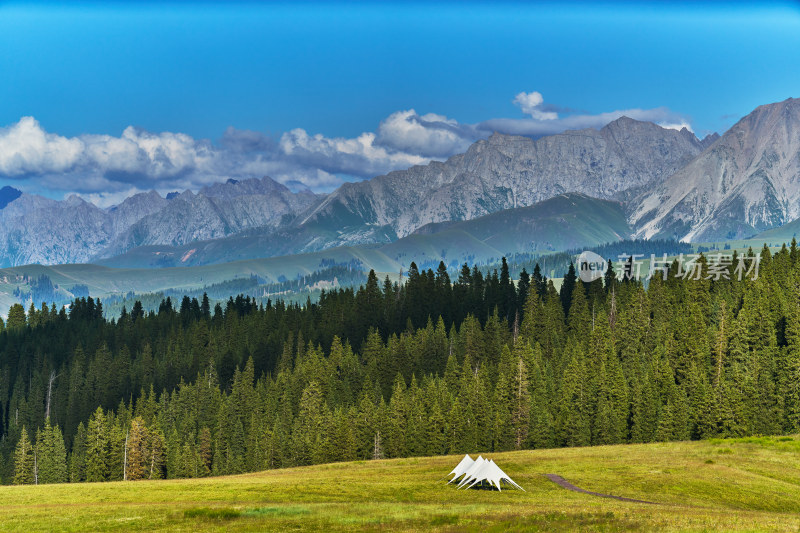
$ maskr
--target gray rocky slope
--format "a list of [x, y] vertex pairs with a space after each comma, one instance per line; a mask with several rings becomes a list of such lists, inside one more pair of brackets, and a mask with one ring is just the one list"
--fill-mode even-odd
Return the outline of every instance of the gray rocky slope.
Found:
[[196, 194], [187, 190], [170, 200], [166, 207], [141, 218], [115, 237], [103, 250], [95, 254], [95, 258], [112, 257], [135, 247], [146, 245], [180, 245], [195, 241], [220, 238], [256, 228], [262, 231], [270, 231], [287, 224], [298, 214], [316, 203], [320, 197], [308, 191], [293, 193], [286, 187], [265, 176], [261, 179], [251, 179], [237, 182], [233, 180], [202, 189]]
[[790, 99], [782, 102], [760, 106], [737, 123], [698, 157], [650, 191], [642, 194], [631, 203], [629, 220], [637, 236], [645, 238], [666, 237], [698, 242], [748, 237], [763, 230], [782, 225], [800, 216], [800, 99]]
[[187, 191], [171, 200], [166, 200], [154, 191], [133, 195], [112, 209], [102, 209], [74, 195], [61, 202], [36, 195], [23, 194], [0, 210], [0, 267], [34, 263], [51, 264], [84, 262], [121, 253], [133, 247], [149, 244], [182, 244], [196, 240], [222, 237], [257, 227], [277, 227], [319, 201], [319, 196], [309, 192], [294, 193], [267, 177], [259, 180], [255, 179], [214, 185], [195, 193]]
[[435, 162], [363, 181], [343, 185], [319, 204], [297, 219], [298, 225], [311, 224], [327, 227], [351, 228], [356, 232], [363, 232], [363, 226], [388, 226], [400, 238], [426, 224], [454, 220], [467, 220], [508, 208], [528, 206], [566, 192], [576, 192], [603, 199], [623, 198], [626, 191], [636, 190], [661, 181], [684, 166], [704, 149], [704, 144], [686, 129], [678, 131], [623, 117], [598, 130], [590, 129], [567, 132], [534, 140], [525, 137], [494, 134], [489, 139], [476, 142], [465, 153], [454, 156], [444, 162]]

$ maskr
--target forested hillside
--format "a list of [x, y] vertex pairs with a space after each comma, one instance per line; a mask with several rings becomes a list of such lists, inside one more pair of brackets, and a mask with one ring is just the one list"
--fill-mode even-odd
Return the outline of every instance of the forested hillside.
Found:
[[487, 277], [465, 265], [456, 281], [442, 264], [437, 272], [410, 270], [404, 284], [380, 283], [372, 272], [365, 287], [332, 291], [303, 306], [272, 302], [262, 307], [244, 296], [212, 309], [207, 299], [165, 300], [157, 312], [145, 313], [139, 304], [116, 320], [103, 319], [102, 304], [89, 298], [76, 300], [69, 310], [12, 308], [0, 339], [0, 475], [6, 484], [202, 476], [360, 458], [386, 457], [794, 432], [800, 430], [800, 252], [794, 244], [774, 255], [763, 249], [758, 278], [738, 281], [731, 265], [720, 279], [683, 279], [654, 277], [648, 286], [607, 273], [604, 279], [586, 285], [569, 272], [559, 292], [536, 271], [512, 283], [507, 265]]

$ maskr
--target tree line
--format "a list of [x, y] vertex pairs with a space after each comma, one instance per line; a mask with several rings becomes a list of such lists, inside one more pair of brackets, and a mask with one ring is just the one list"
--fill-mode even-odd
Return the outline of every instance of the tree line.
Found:
[[800, 431], [800, 255], [795, 242], [773, 255], [766, 247], [760, 254], [759, 278], [737, 280], [732, 267], [719, 279], [681, 279], [675, 262], [666, 281], [655, 275], [648, 284], [608, 271], [602, 280], [582, 283], [571, 266], [559, 289], [536, 269], [512, 282], [506, 262], [488, 276], [465, 264], [454, 281], [443, 264], [435, 271], [410, 268], [405, 283], [380, 282], [372, 271], [363, 287], [324, 292], [318, 301], [300, 305], [269, 301], [264, 306], [242, 295], [212, 309], [207, 298], [183, 298], [178, 306], [166, 298], [155, 312], [136, 305], [117, 320], [103, 318], [102, 304], [89, 298], [76, 300], [69, 309], [12, 307], [0, 338], [0, 476], [6, 484], [197, 477], [356, 459], [783, 433]]

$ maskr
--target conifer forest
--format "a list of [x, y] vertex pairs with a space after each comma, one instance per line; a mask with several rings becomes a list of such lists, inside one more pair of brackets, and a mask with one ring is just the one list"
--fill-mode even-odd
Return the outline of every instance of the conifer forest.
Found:
[[145, 312], [139, 303], [112, 320], [104, 318], [102, 303], [89, 297], [77, 299], [69, 308], [13, 306], [0, 334], [0, 481], [17, 484], [199, 477], [347, 460], [545, 448], [800, 432], [800, 251], [794, 243], [775, 253], [763, 248], [757, 279], [736, 279], [731, 268], [722, 276], [681, 279], [674, 263], [667, 280], [657, 276], [644, 282], [608, 270], [603, 278], [585, 284], [571, 268], [558, 289], [536, 269], [512, 281], [507, 264], [487, 276], [465, 264], [456, 276], [445, 269], [419, 271], [413, 264], [402, 283], [381, 282], [372, 271], [362, 288], [325, 291], [317, 301], [302, 305], [273, 301], [261, 306], [243, 295], [212, 306], [207, 298], [164, 299], [157, 312]]

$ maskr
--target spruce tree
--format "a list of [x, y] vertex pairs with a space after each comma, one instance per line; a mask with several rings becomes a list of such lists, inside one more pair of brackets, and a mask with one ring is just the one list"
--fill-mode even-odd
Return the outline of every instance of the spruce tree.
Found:
[[384, 440], [384, 447], [386, 454], [389, 458], [406, 456], [408, 452], [407, 444], [408, 418], [408, 403], [406, 399], [405, 388], [405, 384], [402, 377], [399, 373], [396, 378], [389, 403], [388, 412], [388, 417], [386, 421]]
[[68, 479], [66, 450], [61, 432], [58, 426], [51, 426], [49, 419], [46, 419], [44, 428], [37, 432], [37, 442], [35, 446], [35, 450], [37, 471], [37, 482], [41, 484], [50, 483], [65, 483]]
[[[199, 473], [200, 477], [205, 477], [211, 475], [212, 461], [212, 439], [210, 429], [205, 425], [201, 430], [199, 436], [198, 450], [199, 468]], [[274, 465], [268, 465], [268, 467], [274, 467]]]
[[586, 386], [585, 365], [583, 359], [583, 354], [580, 347], [573, 345], [570, 358], [565, 370], [557, 407], [556, 436], [558, 444], [569, 446], [584, 446], [590, 444], [590, 429], [587, 405], [589, 399], [586, 393]]
[[73, 483], [81, 482], [86, 480], [85, 476], [86, 460], [86, 442], [87, 436], [84, 424], [81, 422], [79, 424], [73, 440], [69, 461], [69, 481]]
[[148, 467], [149, 452], [148, 454], [149, 435], [143, 417], [136, 417], [131, 422], [127, 435], [126, 446], [125, 479], [132, 481], [146, 478], [148, 473]]
[[571, 261], [569, 267], [569, 268], [563, 279], [560, 294], [560, 298], [565, 317], [569, 315], [570, 306], [573, 296], [573, 292], [576, 286], [577, 277], [574, 265]]
[[514, 434], [514, 448], [518, 450], [523, 448], [524, 443], [528, 440], [530, 412], [530, 396], [528, 374], [527, 366], [522, 357], [518, 357], [511, 379], [513, 405], [511, 413], [511, 423]]
[[426, 418], [425, 439], [426, 446], [425, 451], [425, 455], [441, 455], [447, 452], [447, 423], [438, 401], [434, 400], [429, 410], [429, 414]]
[[85, 477], [86, 481], [90, 482], [107, 481], [109, 474], [109, 445], [108, 430], [105, 415], [101, 407], [98, 407], [89, 420], [87, 430], [85, 460]]
[[8, 311], [8, 317], [6, 321], [6, 329], [13, 331], [21, 331], [26, 326], [27, 320], [24, 307], [19, 304], [13, 304]]
[[292, 438], [294, 453], [294, 462], [298, 465], [306, 465], [311, 463], [315, 454], [319, 455], [322, 443], [325, 420], [322, 410], [326, 409], [320, 386], [316, 381], [312, 381], [304, 390], [299, 405], [299, 412], [293, 429]]
[[494, 414], [492, 432], [494, 435], [493, 451], [505, 451], [513, 449], [514, 445], [514, 433], [512, 425], [512, 415], [511, 410], [514, 404], [512, 394], [512, 388], [505, 372], [500, 372], [495, 389], [494, 402]]
[[165, 439], [161, 430], [157, 427], [151, 429], [148, 433], [148, 440], [147, 447], [149, 458], [148, 462], [145, 466], [147, 470], [147, 479], [160, 479], [164, 478], [164, 467], [166, 459], [165, 446]]
[[34, 453], [27, 430], [23, 425], [20, 435], [14, 454], [14, 476], [13, 481], [15, 485], [32, 484], [35, 482], [35, 476]]

